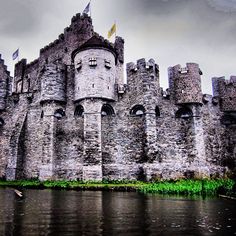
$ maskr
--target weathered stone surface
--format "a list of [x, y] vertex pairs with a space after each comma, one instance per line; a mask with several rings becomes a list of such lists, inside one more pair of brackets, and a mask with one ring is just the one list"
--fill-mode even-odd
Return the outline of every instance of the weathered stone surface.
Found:
[[201, 72], [198, 65], [194, 63], [188, 63], [184, 69], [179, 65], [169, 68], [169, 88], [165, 93], [159, 84], [159, 66], [152, 60], [139, 59], [136, 63], [128, 63], [126, 68], [127, 76], [127, 83], [124, 82], [123, 72], [124, 54], [124, 40], [118, 36], [113, 45], [94, 32], [91, 19], [86, 15], [77, 14], [72, 20], [71, 24], [57, 40], [40, 50], [40, 57], [28, 65], [25, 58], [15, 65], [15, 76], [13, 85], [2, 59], [0, 57], [0, 178], [15, 179], [29, 178], [47, 179], [90, 180], [113, 179], [147, 180], [187, 178], [194, 177], [199, 178], [213, 176], [224, 176], [228, 171], [235, 172], [236, 158], [236, 130], [235, 77], [231, 77], [230, 82], [222, 78], [213, 78], [213, 85], [214, 97], [207, 95], [202, 96], [201, 87]]

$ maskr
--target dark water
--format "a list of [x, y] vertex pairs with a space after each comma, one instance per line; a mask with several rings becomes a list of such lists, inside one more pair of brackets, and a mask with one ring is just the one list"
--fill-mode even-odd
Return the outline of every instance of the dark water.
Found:
[[24, 198], [20, 199], [9, 187], [5, 189], [0, 189], [0, 235], [14, 235], [18, 236], [39, 235], [139, 235], [172, 235], [176, 236], [181, 235], [236, 235], [236, 202], [231, 200], [219, 199], [186, 198], [182, 197], [172, 197], [153, 195], [145, 195], [137, 193], [117, 192], [68, 191], [46, 190], [23, 190]]

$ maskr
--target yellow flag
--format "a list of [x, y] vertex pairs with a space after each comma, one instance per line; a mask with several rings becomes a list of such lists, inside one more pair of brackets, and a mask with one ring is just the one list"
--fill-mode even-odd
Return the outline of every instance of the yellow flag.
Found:
[[116, 23], [114, 23], [111, 28], [108, 32], [108, 38], [110, 38], [116, 31]]

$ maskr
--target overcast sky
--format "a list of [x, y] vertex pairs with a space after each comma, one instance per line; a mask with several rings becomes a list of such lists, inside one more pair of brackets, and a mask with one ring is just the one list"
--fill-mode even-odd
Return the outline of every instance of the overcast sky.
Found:
[[[160, 67], [160, 78], [161, 84], [165, 89], [168, 85], [167, 72], [167, 67], [180, 64], [184, 67], [186, 62], [198, 62], [203, 73], [202, 80], [202, 88], [204, 93], [212, 93], [211, 84], [211, 78], [214, 76], [224, 76], [228, 79], [230, 75], [236, 75], [236, 0], [92, 0], [91, 4], [92, 16], [95, 31], [106, 38], [107, 32], [116, 20], [117, 26], [117, 34], [125, 39], [125, 62], [135, 61], [140, 58], [144, 58], [148, 59], [153, 58]], [[30, 62], [38, 57], [40, 48], [55, 40], [65, 27], [69, 25], [72, 16], [79, 12], [82, 12], [89, 0], [0, 0], [0, 52], [13, 76], [13, 67], [14, 63], [11, 58], [14, 51], [19, 47], [20, 49], [20, 58], [25, 58]]]

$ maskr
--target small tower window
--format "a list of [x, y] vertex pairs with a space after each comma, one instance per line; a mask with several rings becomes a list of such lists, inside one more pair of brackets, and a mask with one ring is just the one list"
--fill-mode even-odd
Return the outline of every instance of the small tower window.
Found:
[[58, 119], [58, 120], [62, 119], [65, 115], [65, 111], [64, 113], [63, 109], [57, 109], [54, 113], [54, 117]]
[[141, 105], [136, 105], [131, 109], [130, 114], [132, 116], [143, 116], [145, 113], [145, 108]]
[[175, 116], [177, 117], [175, 118], [180, 118], [187, 119], [193, 117], [193, 114], [190, 108], [184, 107], [181, 108], [177, 111]]
[[108, 104], [104, 104], [102, 107], [101, 113], [102, 117], [107, 116], [113, 116], [115, 114], [114, 110], [112, 106]]
[[42, 111], [41, 114], [40, 118], [41, 116], [41, 120], [44, 116], [44, 111]]
[[107, 59], [104, 60], [105, 63], [105, 67], [108, 69], [112, 68], [111, 67], [111, 61]]
[[156, 117], [160, 117], [160, 110], [158, 106], [156, 106], [155, 111], [155, 113]]
[[78, 61], [76, 65], [76, 70], [79, 71], [81, 69], [82, 65], [82, 60], [81, 59], [79, 60]]
[[83, 117], [84, 115], [84, 109], [82, 105], [78, 105], [78, 107], [77, 105], [74, 113], [74, 116], [79, 117]]
[[93, 58], [89, 58], [89, 66], [93, 66], [91, 67], [97, 66], [97, 60], [94, 56]]
[[0, 116], [0, 127], [4, 125], [4, 121]]

